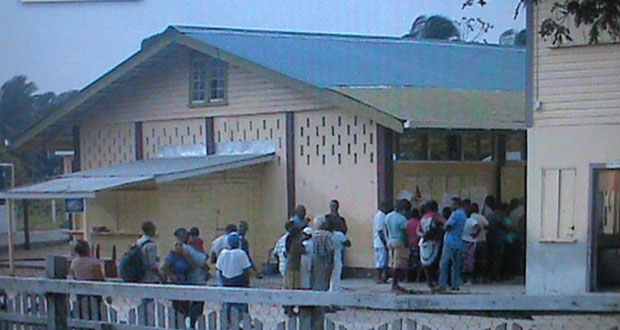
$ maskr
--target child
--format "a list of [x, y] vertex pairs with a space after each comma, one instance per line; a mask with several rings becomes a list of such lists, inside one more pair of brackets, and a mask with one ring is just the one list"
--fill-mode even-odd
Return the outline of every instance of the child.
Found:
[[204, 244], [203, 240], [199, 237], [200, 235], [199, 229], [196, 227], [192, 227], [189, 232], [190, 236], [189, 245], [191, 246], [198, 251], [205, 253], [204, 252]]
[[333, 268], [330, 280], [330, 291], [338, 291], [342, 290], [341, 281], [342, 272], [343, 266], [342, 256], [344, 247], [351, 247], [351, 242], [343, 232], [339, 231], [334, 231], [332, 236], [333, 242], [334, 251], [333, 256]]

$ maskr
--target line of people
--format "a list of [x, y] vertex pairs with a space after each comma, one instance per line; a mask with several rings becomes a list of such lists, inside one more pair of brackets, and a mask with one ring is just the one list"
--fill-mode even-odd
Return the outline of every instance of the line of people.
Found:
[[392, 291], [401, 293], [407, 291], [398, 283], [406, 278], [417, 281], [424, 277], [432, 291], [459, 290], [465, 276], [466, 281], [486, 282], [507, 279], [514, 275], [522, 274], [524, 268], [525, 210], [522, 201], [512, 200], [510, 205], [506, 204], [495, 205], [495, 197], [487, 196], [481, 213], [478, 205], [466, 199], [452, 198], [450, 207], [445, 207], [440, 214], [437, 202], [432, 200], [427, 202], [418, 209], [412, 207], [412, 203], [405, 199], [397, 201], [394, 210], [390, 203], [383, 203], [373, 218], [373, 240], [376, 272], [375, 279], [377, 284], [386, 283], [391, 277]]

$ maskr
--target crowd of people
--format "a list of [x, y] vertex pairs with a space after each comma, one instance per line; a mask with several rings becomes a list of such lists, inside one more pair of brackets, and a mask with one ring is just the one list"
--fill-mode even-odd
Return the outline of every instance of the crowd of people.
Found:
[[414, 208], [412, 202], [406, 199], [398, 200], [394, 208], [388, 203], [380, 206], [373, 220], [373, 240], [376, 270], [375, 279], [378, 284], [391, 281], [393, 292], [407, 292], [399, 283], [404, 280], [418, 281], [424, 278], [433, 291], [459, 290], [464, 281], [482, 283], [507, 279], [524, 272], [525, 212], [523, 200], [512, 199], [510, 204], [496, 203], [494, 196], [487, 196], [481, 211], [479, 205], [467, 199], [452, 198], [451, 205], [439, 211], [438, 203], [432, 200], [425, 203], [418, 208]]
[[[391, 282], [392, 290], [398, 293], [407, 292], [400, 284], [403, 280], [418, 281], [424, 279], [434, 291], [458, 290], [464, 282], [484, 282], [500, 280], [524, 272], [525, 209], [522, 201], [512, 200], [510, 204], [496, 203], [494, 196], [488, 196], [481, 208], [467, 199], [453, 198], [450, 207], [444, 207], [440, 213], [438, 203], [432, 200], [416, 207], [407, 199], [398, 200], [394, 206], [390, 203], [382, 204], [373, 219], [373, 240], [376, 270], [375, 279], [378, 284]], [[210, 250], [206, 251], [198, 228], [174, 230], [175, 243], [160, 263], [156, 239], [156, 226], [148, 220], [142, 225], [143, 234], [119, 261], [120, 278], [129, 282], [152, 283], [167, 283], [179, 285], [205, 285], [210, 277], [210, 265], [215, 265], [217, 285], [225, 287], [249, 287], [252, 272], [260, 278], [250, 254], [250, 246], [246, 236], [250, 226], [244, 221], [227, 225], [224, 233], [213, 241]], [[278, 240], [272, 252], [279, 264], [278, 268], [283, 277], [282, 288], [295, 290], [342, 291], [341, 281], [346, 248], [351, 247], [346, 220], [339, 214], [339, 202], [333, 199], [329, 204], [329, 212], [312, 220], [306, 217], [306, 208], [302, 205], [296, 206], [294, 216], [284, 225], [285, 233]], [[74, 247], [75, 257], [70, 264], [69, 277], [78, 280], [101, 281], [105, 279], [99, 260], [92, 257], [88, 242], [77, 240]], [[173, 308], [190, 319], [193, 326], [203, 311], [203, 301], [173, 301]], [[228, 304], [227, 308], [247, 312], [247, 304]], [[287, 307], [286, 312], [290, 314], [297, 312], [291, 307]]]

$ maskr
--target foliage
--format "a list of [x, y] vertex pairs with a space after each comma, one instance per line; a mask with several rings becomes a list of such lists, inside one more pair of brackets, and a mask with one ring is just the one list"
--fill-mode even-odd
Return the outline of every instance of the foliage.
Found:
[[[561, 0], [554, 3], [549, 17], [543, 21], [538, 32], [543, 38], [553, 38], [553, 44], [561, 44], [565, 40], [572, 41], [570, 30], [567, 25], [569, 18], [573, 21], [576, 27], [584, 25], [589, 27], [588, 35], [590, 44], [598, 43], [602, 34], [606, 32], [613, 41], [620, 41], [620, 0]], [[489, 0], [466, 0], [463, 4], [463, 8], [476, 5], [485, 6]], [[526, 3], [537, 4], [539, 0], [519, 0], [515, 9], [515, 18]]]
[[402, 38], [413, 39], [426, 39], [449, 40], [460, 40], [460, 32], [456, 23], [449, 18], [439, 15], [435, 15], [428, 17], [421, 15], [416, 18], [413, 23], [410, 31]]
[[4, 83], [0, 89], [0, 161], [16, 163], [17, 175], [17, 182], [22, 183], [29, 182], [28, 178], [38, 180], [47, 176], [58, 173], [59, 165], [59, 160], [42, 151], [15, 153], [11, 153], [7, 150], [5, 141], [9, 143], [22, 132], [52, 111], [61, 104], [77, 93], [75, 90], [57, 95], [51, 92], [36, 94], [37, 88], [35, 83], [20, 75], [12, 78]]

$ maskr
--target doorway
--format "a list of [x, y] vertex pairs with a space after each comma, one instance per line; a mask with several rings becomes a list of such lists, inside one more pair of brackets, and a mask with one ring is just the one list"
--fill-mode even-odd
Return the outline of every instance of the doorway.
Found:
[[592, 219], [591, 244], [591, 271], [590, 286], [592, 291], [607, 291], [620, 289], [620, 166], [615, 168], [602, 166], [593, 169]]

